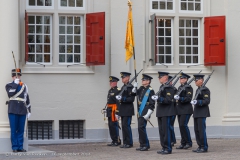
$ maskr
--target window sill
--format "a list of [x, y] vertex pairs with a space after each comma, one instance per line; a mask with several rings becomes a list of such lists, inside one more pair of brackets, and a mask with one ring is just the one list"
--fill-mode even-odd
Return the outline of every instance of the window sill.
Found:
[[64, 66], [50, 66], [46, 65], [45, 67], [41, 65], [35, 65], [27, 66], [29, 65], [22, 67], [22, 73], [25, 74], [33, 74], [31, 73], [38, 74], [49, 74], [54, 73], [59, 74], [63, 73], [70, 74], [80, 73], [87, 74], [93, 74], [95, 73], [94, 68], [93, 66], [71, 66], [67, 67], [66, 65]]

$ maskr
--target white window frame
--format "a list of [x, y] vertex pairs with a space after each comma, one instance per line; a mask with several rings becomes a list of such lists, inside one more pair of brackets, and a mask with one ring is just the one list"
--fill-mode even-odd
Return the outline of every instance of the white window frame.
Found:
[[[173, 52], [174, 48], [173, 39], [174, 38], [173, 27], [174, 23], [173, 25], [173, 18], [163, 17], [158, 17], [156, 18], [158, 22], [159, 19], [170, 19], [171, 21], [171, 27], [167, 27], [167, 28], [171, 28], [171, 36], [160, 36], [166, 38], [167, 37], [171, 37], [171, 45], [159, 45], [164, 47], [164, 52], [165, 52], [163, 56], [164, 56], [164, 60], [166, 57], [167, 56], [171, 56], [171, 63], [162, 63], [156, 62], [156, 65], [163, 65], [161, 64], [167, 65], [171, 65], [175, 64], [173, 62], [173, 58], [174, 54], [173, 56], [174, 50]], [[155, 27], [157, 27], [157, 31], [155, 37], [156, 35], [157, 40], [157, 44], [155, 44], [157, 48], [157, 55], [156, 53], [155, 56], [158, 56], [159, 52], [158, 51], [159, 50], [158, 45], [159, 47], [158, 42], [158, 25]], [[171, 46], [171, 54], [166, 54], [166, 52], [165, 47], [167, 46]], [[165, 26], [162, 28], [166, 29]], [[165, 38], [164, 40], [165, 43]], [[157, 57], [156, 60], [157, 62]], [[165, 31], [164, 32], [165, 34]]]
[[176, 4], [175, 0], [172, 0], [173, 5], [173, 9], [171, 10], [163, 9], [165, 10], [159, 9], [153, 9], [152, 6], [152, 2], [154, 1], [158, 1], [158, 3], [161, 1], [165, 1], [166, 2], [170, 0], [151, 0], [149, 1], [150, 3], [149, 4], [150, 8], [150, 12], [156, 13], [154, 12], [158, 13], [157, 12], [172, 13], [175, 13], [175, 2]]
[[[83, 22], [84, 16], [82, 15], [58, 15], [58, 17], [63, 16], [70, 16], [74, 17], [76, 16], [80, 17], [80, 45], [79, 43], [80, 47], [80, 62], [74, 63], [75, 62], [69, 63], [65, 61], [66, 62], [59, 62], [59, 55], [61, 54], [65, 54], [65, 55], [68, 53], [60, 53], [59, 51], [59, 47], [61, 44], [59, 42], [59, 38], [60, 34], [58, 31], [58, 55], [57, 53], [58, 59], [58, 65], [69, 65], [80, 64], [80, 66], [83, 62], [83, 44], [84, 46], [83, 39], [83, 26], [84, 26]], [[73, 44], [73, 51], [74, 49], [74, 34], [73, 32], [72, 36], [73, 34], [73, 41], [72, 46]], [[65, 46], [67, 46], [68, 43], [65, 40]], [[58, 27], [61, 26], [63, 26], [63, 25], [60, 25], [58, 20]], [[73, 60], [74, 58], [74, 52], [70, 54], [73, 54]], [[69, 35], [71, 34], [63, 34], [65, 35]], [[65, 26], [67, 26], [67, 24], [64, 25]], [[74, 26], [73, 24], [72, 26]], [[66, 49], [68, 48], [64, 48]], [[58, 19], [59, 21], [59, 18]], [[73, 31], [74, 32], [74, 29]]]
[[[181, 0], [179, 0], [179, 13], [189, 13], [198, 14], [202, 14], [203, 12], [203, 1], [205, 0], [200, 0], [200, 2], [201, 10], [199, 11], [195, 11], [195, 8], [194, 9], [194, 10], [181, 10]], [[193, 2], [194, 3], [194, 7], [196, 2], [194, 1], [196, 0], [193, 1], [186, 0], [186, 3], [191, 2]]]
[[[182, 36], [178, 35], [178, 39], [179, 43], [178, 49], [179, 48], [182, 46], [185, 48], [185, 54], [180, 54], [180, 49], [178, 55], [179, 61], [179, 65], [184, 65], [182, 66], [187, 65], [187, 66], [192, 65], [196, 65], [200, 64], [200, 60], [201, 56], [200, 51], [201, 42], [200, 31], [201, 30], [200, 26], [201, 20], [197, 18], [181, 18], [180, 16], [179, 21], [182, 20], [186, 20], [184, 21], [189, 20], [197, 20], [198, 22], [198, 36], [194, 36], [192, 34], [192, 30], [193, 28], [192, 23], [190, 28], [191, 30], [191, 36], [186, 36], [186, 32], [185, 34], [186, 28], [189, 29], [189, 27], [183, 26], [185, 27], [180, 27], [179, 25], [178, 29], [184, 29], [184, 36]], [[192, 48], [194, 47], [198, 47], [198, 52], [197, 56], [198, 58], [198, 63], [193, 63], [193, 52]], [[195, 38], [197, 37], [198, 39], [198, 45], [193, 45], [193, 42], [191, 42], [191, 45], [187, 45], [186, 42], [186, 38], [191, 38], [192, 40], [193, 36]], [[180, 45], [180, 40], [179, 40], [181, 37], [185, 38], [185, 44], [183, 45]], [[186, 58], [187, 56], [191, 56], [191, 61], [192, 63], [186, 63]], [[180, 63], [180, 56], [184, 56], [185, 58], [185, 63]], [[191, 47], [191, 54], [187, 54], [186, 47]]]
[[[36, 60], [36, 54], [39, 54], [36, 51], [36, 46], [35, 49], [35, 53], [32, 53], [28, 52], [28, 55], [35, 54], [35, 60], [36, 62], [26, 62], [26, 64], [36, 65], [40, 64], [47, 65], [52, 65], [52, 61], [53, 47], [53, 34], [52, 30], [53, 22], [53, 16], [50, 14], [36, 14], [32, 13], [34, 14], [28, 14], [28, 16], [49, 16], [50, 18], [50, 37], [51, 35], [50, 42], [50, 62], [44, 63], [46, 62], [37, 62]], [[36, 18], [35, 17], [35, 22], [34, 26], [37, 26], [36, 22]], [[35, 44], [34, 42], [35, 46], [39, 43], [35, 42]], [[34, 36], [38, 35], [35, 32]], [[43, 31], [42, 35], [45, 35]], [[43, 55], [43, 59], [44, 61], [44, 57]], [[44, 50], [44, 46], [43, 49], [41, 50]], [[43, 24], [42, 24], [43, 26], [45, 25]], [[32, 34], [30, 34], [30, 35], [34, 35]], [[41, 43], [44, 44], [44, 43], [45, 42]], [[35, 30], [36, 32], [36, 27]], [[28, 34], [29, 36], [29, 32]], [[44, 28], [43, 29], [44, 31]], [[29, 42], [28, 43], [29, 45]]]
[[[29, 5], [29, 0], [26, 0], [26, 9], [54, 9], [54, 1], [56, 0], [52, 0], [52, 5], [50, 6], [36, 6], [38, 5], [33, 6]], [[36, 0], [35, 0], [36, 2], [38, 1]], [[45, 3], [45, 2], [44, 1], [44, 3]]]
[[[58, 8], [61, 10], [85, 10], [86, 8], [86, 0], [83, 0], [83, 7], [67, 7], [69, 6], [65, 7], [61, 6], [61, 0], [58, 0]], [[76, 4], [76, 0], [75, 0], [75, 4]]]

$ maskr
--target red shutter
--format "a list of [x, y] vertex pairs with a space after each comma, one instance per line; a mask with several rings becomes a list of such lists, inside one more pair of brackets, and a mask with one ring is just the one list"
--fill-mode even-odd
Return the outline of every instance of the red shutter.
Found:
[[225, 40], [226, 42], [225, 35], [225, 16], [217, 16], [215, 17], [205, 17], [204, 26], [204, 65], [207, 66], [224, 66], [225, 64]]
[[25, 9], [25, 62], [29, 61], [28, 60], [28, 15]]
[[94, 13], [86, 14], [86, 65], [90, 66], [91, 65], [105, 65], [105, 12], [101, 12], [97, 13]]

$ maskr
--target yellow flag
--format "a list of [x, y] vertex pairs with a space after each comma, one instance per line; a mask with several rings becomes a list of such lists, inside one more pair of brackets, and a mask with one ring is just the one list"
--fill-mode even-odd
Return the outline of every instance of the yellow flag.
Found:
[[125, 43], [126, 55], [126, 62], [132, 57], [134, 53], [133, 54], [134, 40], [134, 34], [133, 27], [132, 12], [132, 2], [131, 4], [130, 0], [128, 2], [129, 7], [128, 16], [127, 24], [126, 35]]

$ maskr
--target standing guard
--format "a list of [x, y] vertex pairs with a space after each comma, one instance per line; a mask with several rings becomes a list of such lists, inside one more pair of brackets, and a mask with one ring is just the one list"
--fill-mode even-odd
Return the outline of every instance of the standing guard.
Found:
[[123, 145], [120, 146], [120, 148], [129, 148], [133, 147], [133, 142], [131, 125], [132, 117], [134, 114], [134, 107], [133, 103], [135, 98], [134, 94], [132, 93], [133, 85], [128, 83], [130, 82], [129, 81], [131, 73], [126, 72], [122, 72], [120, 73], [121, 75], [122, 81], [124, 84], [121, 89], [122, 90], [124, 90], [122, 94], [122, 96], [116, 96], [116, 98], [120, 101], [119, 112], [118, 114], [121, 118], [122, 129], [123, 141]]
[[169, 85], [165, 85], [165, 84], [168, 80], [168, 72], [158, 72], [159, 76], [159, 81], [162, 85], [160, 87], [160, 91], [162, 88], [162, 91], [157, 95], [152, 96], [152, 99], [156, 101], [157, 101], [157, 106], [156, 117], [158, 117], [158, 123], [160, 138], [161, 145], [163, 149], [157, 152], [159, 154], [170, 154], [172, 153], [171, 138], [171, 133], [170, 129], [171, 125], [171, 121], [172, 117], [176, 115], [176, 111], [175, 111], [173, 102], [174, 96], [174, 88]]
[[[155, 101], [150, 98], [154, 95], [155, 95], [154, 91], [150, 85], [152, 77], [148, 75], [144, 74], [142, 74], [142, 86], [137, 90], [138, 100], [139, 98], [138, 105], [138, 128], [140, 147], [138, 148], [136, 148], [136, 150], [141, 151], [147, 151], [150, 147], [150, 146], [146, 130], [147, 120], [149, 120], [152, 113], [153, 113], [155, 106]], [[136, 90], [137, 84], [135, 81], [134, 87], [132, 91], [134, 93], [136, 93]]]
[[182, 92], [178, 95], [175, 95], [174, 98], [176, 101], [176, 106], [178, 118], [179, 127], [181, 136], [181, 144], [175, 149], [187, 149], [192, 147], [192, 143], [191, 136], [188, 125], [189, 121], [190, 118], [193, 112], [193, 109], [191, 104], [190, 103], [192, 99], [193, 91], [193, 87], [192, 89], [191, 85], [188, 85], [187, 82], [190, 77], [190, 76], [184, 73], [181, 73], [180, 78], [180, 85], [177, 90]]
[[23, 148], [24, 136], [24, 132], [26, 116], [29, 118], [31, 114], [31, 108], [30, 101], [28, 93], [28, 89], [27, 85], [22, 82], [21, 81], [21, 69], [12, 69], [12, 79], [13, 81], [7, 84], [6, 84], [5, 88], [9, 98], [9, 99], [10, 100], [5, 103], [8, 104], [8, 114], [11, 132], [11, 138], [12, 148], [13, 152], [25, 152], [27, 151]]
[[111, 146], [116, 146], [121, 145], [121, 139], [120, 141], [119, 130], [118, 115], [118, 106], [119, 104], [115, 96], [119, 94], [120, 90], [121, 89], [117, 87], [117, 84], [119, 80], [117, 77], [111, 76], [110, 75], [109, 80], [111, 89], [108, 91], [107, 104], [107, 111], [108, 123], [110, 136], [112, 140], [113, 141], [109, 144], [106, 145]]
[[191, 151], [198, 153], [203, 153], [208, 151], [208, 147], [206, 131], [206, 117], [210, 117], [209, 105], [210, 103], [210, 91], [204, 84], [203, 86], [204, 79], [204, 75], [197, 74], [199, 75], [193, 75], [195, 78], [195, 83], [198, 88], [196, 92], [196, 94], [194, 100], [191, 101], [191, 104], [194, 105], [193, 117], [194, 119], [194, 127], [195, 135], [198, 146], [198, 148]]
[[[174, 129], [174, 125], [176, 117], [176, 115], [175, 115], [171, 117], [170, 129], [171, 135], [171, 146], [175, 146], [173, 145], [176, 144], [176, 138]], [[172, 86], [174, 90], [174, 95], [176, 93], [177, 89], [173, 86]], [[174, 105], [174, 109], [176, 110], [176, 103], [177, 102], [173, 101]], [[169, 75], [168, 77], [168, 81], [169, 80], [173, 77]], [[172, 81], [171, 80], [170, 85], [172, 85]]]

